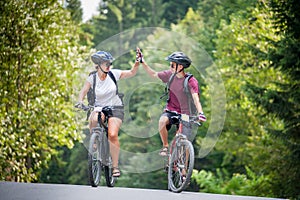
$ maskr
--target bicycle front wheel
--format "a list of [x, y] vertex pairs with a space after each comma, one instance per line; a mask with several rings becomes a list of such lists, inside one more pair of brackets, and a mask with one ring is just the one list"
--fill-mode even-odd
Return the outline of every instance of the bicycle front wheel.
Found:
[[92, 187], [97, 187], [99, 184], [101, 179], [102, 165], [101, 167], [100, 156], [100, 133], [96, 131], [94, 132], [93, 132], [90, 139], [88, 157], [88, 164], [89, 180]]
[[104, 170], [106, 181], [106, 185], [109, 187], [114, 187], [116, 179], [115, 181], [115, 178], [113, 176], [113, 170], [112, 166], [106, 166], [105, 165]]
[[106, 181], [106, 185], [109, 187], [114, 187], [115, 183], [115, 178], [113, 176], [112, 159], [110, 155], [109, 144], [108, 140], [106, 139], [104, 143], [103, 144], [103, 145], [105, 149], [105, 157], [106, 161], [107, 161], [105, 166], [104, 167], [104, 172]]
[[191, 177], [194, 165], [194, 150], [192, 144], [187, 140], [183, 140], [178, 143], [172, 148], [170, 157], [169, 161], [168, 176], [168, 185], [170, 191], [178, 193], [183, 191], [188, 185], [190, 182]]

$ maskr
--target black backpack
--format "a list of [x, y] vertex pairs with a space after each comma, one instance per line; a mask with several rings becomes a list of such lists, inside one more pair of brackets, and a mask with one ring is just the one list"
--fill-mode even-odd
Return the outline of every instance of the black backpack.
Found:
[[[187, 95], [188, 99], [188, 103], [189, 111], [190, 115], [197, 115], [197, 109], [194, 103], [192, 96], [190, 92], [190, 89], [188, 84], [189, 80], [193, 77], [193, 75], [189, 73], [187, 73], [187, 77], [186, 75], [183, 85], [184, 83], [184, 93]], [[169, 100], [169, 94], [170, 86], [175, 76], [175, 74], [172, 74], [169, 79], [169, 80], [166, 85], [165, 90], [165, 91], [164, 95], [160, 97], [161, 99], [165, 96], [168, 95], [167, 103]]]
[[[96, 98], [95, 94], [96, 78], [96, 74], [97, 76], [96, 72], [98, 71], [93, 71], [89, 74], [90, 75], [88, 76], [93, 75], [93, 87], [90, 88], [87, 94], [88, 105], [93, 106], [94, 106], [95, 102], [95, 98]], [[109, 70], [108, 74], [115, 84], [116, 86], [116, 93], [120, 98], [122, 102], [123, 105], [123, 96], [124, 96], [123, 94], [118, 92], [118, 85], [116, 80], [112, 72], [110, 71]]]

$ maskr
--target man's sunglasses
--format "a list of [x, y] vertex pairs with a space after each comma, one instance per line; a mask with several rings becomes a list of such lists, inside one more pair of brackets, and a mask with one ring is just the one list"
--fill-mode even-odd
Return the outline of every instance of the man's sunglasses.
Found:
[[175, 68], [176, 64], [172, 63], [170, 63], [170, 67], [173, 68]]

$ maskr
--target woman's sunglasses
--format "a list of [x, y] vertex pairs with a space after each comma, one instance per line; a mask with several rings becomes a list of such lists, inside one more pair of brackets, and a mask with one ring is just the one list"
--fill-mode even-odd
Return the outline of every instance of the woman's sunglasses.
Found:
[[105, 65], [106, 67], [110, 67], [112, 64], [112, 62], [106, 62]]

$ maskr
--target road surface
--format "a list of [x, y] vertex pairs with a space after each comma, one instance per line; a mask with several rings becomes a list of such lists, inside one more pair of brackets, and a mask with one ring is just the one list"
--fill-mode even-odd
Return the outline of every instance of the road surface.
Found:
[[114, 188], [102, 187], [93, 188], [89, 186], [71, 185], [55, 184], [24, 183], [8, 182], [0, 182], [0, 200], [104, 200], [136, 200], [134, 199], [143, 200], [279, 200], [274, 198], [252, 197], [246, 196], [224, 195], [191, 192], [173, 193], [166, 190], [161, 190], [139, 189], [115, 187]]

